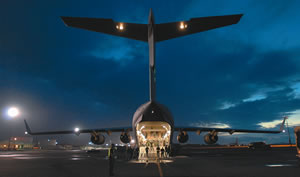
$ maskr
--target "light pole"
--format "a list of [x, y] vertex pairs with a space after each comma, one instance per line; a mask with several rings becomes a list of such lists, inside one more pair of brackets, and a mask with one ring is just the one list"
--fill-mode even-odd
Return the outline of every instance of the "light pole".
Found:
[[[14, 107], [10, 107], [7, 111], [7, 115], [11, 118], [12, 118], [12, 119], [17, 117], [17, 115], [18, 117], [20, 113], [18, 108]], [[10, 135], [8, 143], [8, 151], [10, 148], [11, 141], [12, 131], [12, 127], [10, 130]]]

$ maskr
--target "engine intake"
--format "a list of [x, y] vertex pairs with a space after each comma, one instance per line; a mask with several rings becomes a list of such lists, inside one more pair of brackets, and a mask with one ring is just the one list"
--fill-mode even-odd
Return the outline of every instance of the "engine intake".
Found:
[[122, 134], [121, 132], [120, 138], [121, 142], [126, 143], [124, 144], [130, 143], [130, 142], [132, 138], [129, 134], [130, 133], [127, 133], [123, 132]]
[[188, 134], [186, 133], [188, 132], [182, 131], [184, 132], [179, 132], [178, 136], [177, 137], [178, 142], [183, 143], [187, 142], [189, 138]]
[[91, 137], [91, 141], [93, 144], [100, 145], [104, 143], [105, 141], [105, 139], [104, 135], [100, 134], [98, 135], [92, 135]]
[[218, 136], [217, 135], [213, 135], [209, 133], [210, 134], [206, 134], [204, 137], [204, 140], [206, 144], [215, 144], [218, 140]]

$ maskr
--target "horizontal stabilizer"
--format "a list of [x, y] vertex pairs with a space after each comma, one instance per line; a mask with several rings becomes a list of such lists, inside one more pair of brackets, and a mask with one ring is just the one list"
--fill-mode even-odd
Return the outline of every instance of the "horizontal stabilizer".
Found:
[[192, 34], [209, 30], [234, 24], [238, 23], [241, 17], [242, 17], [242, 13], [237, 15], [213, 16], [209, 17], [192, 18], [188, 21], [183, 21], [167, 23], [157, 24], [155, 25], [156, 29], [156, 40], [157, 42], [166, 40], [191, 34]]
[[125, 23], [121, 22], [116, 22], [111, 19], [96, 18], [74, 17], [61, 17], [63, 21], [67, 26], [84, 29], [96, 32], [99, 32], [117, 36], [138, 40], [146, 42], [148, 41], [148, 28], [146, 24]]

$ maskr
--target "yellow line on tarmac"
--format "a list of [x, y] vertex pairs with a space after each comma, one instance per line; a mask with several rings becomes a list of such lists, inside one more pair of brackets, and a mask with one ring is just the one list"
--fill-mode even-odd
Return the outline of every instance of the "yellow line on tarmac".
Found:
[[160, 165], [160, 163], [157, 157], [157, 163], [156, 163], [158, 167], [158, 172], [159, 170], [160, 177], [163, 177], [163, 173], [162, 169]]
[[272, 147], [296, 147], [296, 145], [294, 144], [290, 144], [292, 145], [269, 145]]

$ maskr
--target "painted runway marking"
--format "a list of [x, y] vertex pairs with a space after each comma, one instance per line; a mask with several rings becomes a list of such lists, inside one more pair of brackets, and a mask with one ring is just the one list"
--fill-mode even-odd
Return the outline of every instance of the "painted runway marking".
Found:
[[69, 160], [72, 160], [76, 161], [80, 160], [84, 160], [84, 158], [74, 158], [74, 157]]
[[17, 159], [26, 160], [39, 159], [43, 158], [41, 157], [36, 157], [32, 156], [34, 157], [13, 157], [13, 159]]
[[6, 158], [9, 157], [15, 157], [26, 156], [30, 156], [27, 154], [7, 154], [3, 155], [0, 155], [0, 159], [2, 157]]
[[290, 164], [266, 164], [265, 166], [274, 168], [275, 167], [287, 167], [294, 166], [296, 165]]

